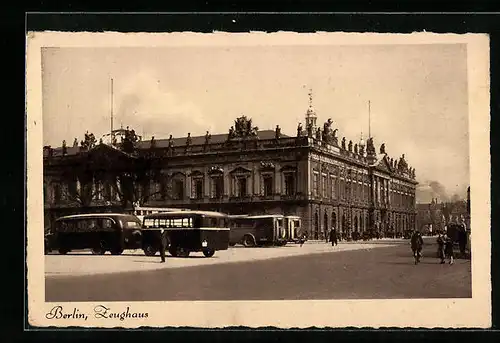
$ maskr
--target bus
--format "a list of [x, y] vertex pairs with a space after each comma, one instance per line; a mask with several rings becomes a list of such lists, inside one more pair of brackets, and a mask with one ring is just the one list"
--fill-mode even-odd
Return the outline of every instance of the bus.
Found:
[[246, 247], [251, 247], [267, 245], [275, 245], [282, 246], [287, 244], [287, 231], [284, 223], [285, 219], [283, 215], [230, 215], [229, 218], [231, 230], [230, 233], [230, 245], [233, 246], [237, 244], [241, 244]]
[[172, 208], [156, 207], [148, 207], [136, 206], [132, 212], [131, 214], [132, 214], [138, 217], [141, 221], [142, 222], [145, 215], [157, 213], [173, 212], [180, 211], [186, 211], [187, 209]]
[[93, 214], [83, 214], [66, 216], [58, 218], [55, 222], [51, 233], [53, 236], [51, 240], [52, 246], [45, 251], [57, 250], [63, 255], [73, 250], [91, 249], [92, 253], [96, 255], [103, 255], [108, 251], [113, 255], [120, 255], [126, 249], [137, 249], [142, 247], [142, 223], [136, 216], [124, 214], [112, 213], [95, 213]]
[[143, 232], [145, 251], [146, 255], [155, 255], [158, 251], [158, 246], [155, 241], [159, 231], [163, 231], [166, 237], [167, 243], [167, 251], [174, 257], [188, 257], [191, 252], [202, 252], [205, 257], [211, 257], [219, 250], [227, 250], [229, 242], [229, 234], [230, 230], [227, 215], [219, 212], [182, 210], [180, 211], [175, 211], [151, 214], [145, 215], [143, 219]]
[[296, 242], [294, 243], [300, 242], [301, 237], [300, 237], [302, 234], [301, 217], [297, 216], [285, 216], [285, 226], [287, 230], [287, 238], [288, 242]]

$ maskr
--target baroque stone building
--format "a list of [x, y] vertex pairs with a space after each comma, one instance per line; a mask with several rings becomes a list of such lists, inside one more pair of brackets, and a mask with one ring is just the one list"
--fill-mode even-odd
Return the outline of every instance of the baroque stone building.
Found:
[[[383, 143], [377, 153], [372, 136], [355, 144], [344, 137], [340, 140], [330, 118], [322, 127], [316, 127], [317, 116], [310, 103], [306, 114], [305, 129], [299, 124], [295, 138], [282, 134], [278, 125], [275, 130], [258, 130], [246, 116], [238, 118], [227, 134], [208, 134], [204, 136], [162, 139], [141, 142], [132, 130], [115, 130], [109, 144], [97, 143], [93, 135], [89, 133], [79, 147], [76, 138], [72, 147], [63, 146], [59, 148], [44, 147], [44, 195], [46, 226], [56, 217], [70, 213], [105, 211], [127, 211], [137, 204], [144, 206], [172, 207], [219, 211], [232, 214], [270, 214], [299, 215], [311, 239], [322, 239], [326, 231], [333, 227], [346, 235], [372, 229], [391, 235], [415, 228], [416, 205], [415, 200], [415, 170], [409, 167], [403, 154], [399, 159], [390, 158]], [[118, 135], [122, 135], [122, 143], [116, 143]]]

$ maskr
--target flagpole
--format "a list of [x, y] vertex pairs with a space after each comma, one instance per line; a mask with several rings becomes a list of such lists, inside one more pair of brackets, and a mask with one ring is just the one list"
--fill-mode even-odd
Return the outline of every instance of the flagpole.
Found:
[[368, 104], [369, 120], [369, 138], [371, 138], [371, 102], [369, 99]]
[[111, 78], [111, 96], [110, 103], [111, 111], [110, 126], [111, 130], [110, 134], [111, 144], [112, 145], [114, 141], [113, 126], [113, 89], [113, 78]]

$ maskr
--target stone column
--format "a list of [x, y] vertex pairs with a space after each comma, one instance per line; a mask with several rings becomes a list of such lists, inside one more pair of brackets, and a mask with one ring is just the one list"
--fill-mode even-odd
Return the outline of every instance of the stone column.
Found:
[[229, 172], [229, 168], [228, 166], [224, 166], [223, 169], [223, 178], [224, 192], [224, 196], [230, 196], [231, 194], [231, 178]]

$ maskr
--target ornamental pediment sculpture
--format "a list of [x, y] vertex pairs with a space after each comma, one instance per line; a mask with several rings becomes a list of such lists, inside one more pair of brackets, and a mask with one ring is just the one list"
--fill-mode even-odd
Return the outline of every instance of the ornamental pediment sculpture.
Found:
[[231, 139], [238, 138], [257, 137], [258, 127], [252, 125], [252, 119], [245, 116], [241, 116], [235, 120], [234, 125], [229, 130], [228, 137], [229, 141]]

